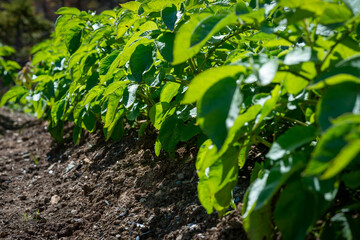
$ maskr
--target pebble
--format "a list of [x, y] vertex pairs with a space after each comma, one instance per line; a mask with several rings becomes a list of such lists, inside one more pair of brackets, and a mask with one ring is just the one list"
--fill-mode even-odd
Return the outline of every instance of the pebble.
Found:
[[75, 167], [75, 165], [74, 161], [71, 161], [67, 166], [65, 170], [65, 173], [69, 172], [69, 171]]
[[147, 199], [145, 198], [141, 198], [140, 201], [141, 203], [146, 202]]
[[51, 205], [57, 204], [60, 200], [60, 196], [56, 195], [54, 195], [51, 197], [50, 204], [53, 204]]
[[118, 233], [115, 237], [119, 239], [121, 238], [121, 235], [119, 234]]
[[71, 210], [71, 214], [75, 215], [79, 212], [78, 211], [74, 209], [75, 210]]
[[179, 180], [183, 180], [185, 177], [183, 173], [179, 173], [178, 175], [177, 173], [177, 176]]

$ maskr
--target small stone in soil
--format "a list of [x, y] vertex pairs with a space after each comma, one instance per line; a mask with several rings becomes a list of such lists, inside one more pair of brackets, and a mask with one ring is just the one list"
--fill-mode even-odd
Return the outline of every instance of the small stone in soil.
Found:
[[185, 178], [183, 173], [179, 173], [177, 176], [179, 180], [183, 180]]
[[54, 195], [53, 197], [52, 195], [50, 202], [52, 205], [56, 204], [60, 201], [60, 197], [58, 195]]

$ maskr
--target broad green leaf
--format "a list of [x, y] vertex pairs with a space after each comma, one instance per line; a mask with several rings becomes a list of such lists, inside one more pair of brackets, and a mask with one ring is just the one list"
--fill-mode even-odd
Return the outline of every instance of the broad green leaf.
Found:
[[164, 122], [167, 115], [167, 112], [170, 106], [169, 103], [165, 102], [159, 102], [152, 106], [151, 110], [150, 108], [149, 116], [151, 121], [153, 125], [156, 129], [160, 130], [162, 123]]
[[147, 72], [149, 70], [153, 63], [154, 59], [154, 54], [156, 54], [152, 45], [144, 45], [140, 44], [142, 45], [137, 46], [130, 59], [130, 67], [132, 74], [138, 83], [142, 82], [143, 76], [143, 74]]
[[115, 60], [118, 56], [120, 53], [120, 51], [113, 51], [112, 53], [108, 55], [100, 61], [99, 68], [99, 74], [102, 75], [106, 75], [108, 72], [110, 68], [110, 67]]
[[115, 140], [119, 140], [122, 136], [124, 129], [123, 125], [123, 121], [122, 117], [125, 111], [123, 108], [120, 108], [116, 113], [114, 118], [112, 122], [108, 127], [104, 127], [103, 130], [106, 140], [107, 142], [110, 138], [110, 137], [114, 139]]
[[138, 84], [135, 84], [131, 85], [127, 85], [124, 91], [123, 96], [123, 103], [125, 107], [127, 109], [133, 105], [136, 99], [136, 93], [139, 86]]
[[346, 187], [353, 189], [356, 189], [360, 187], [360, 170], [354, 170], [349, 172], [341, 174], [341, 179], [344, 183]]
[[76, 8], [68, 7], [63, 7], [59, 9], [55, 12], [55, 14], [64, 15], [68, 14], [71, 15], [78, 15], [80, 14], [80, 10]]
[[57, 102], [52, 106], [51, 112], [52, 122], [53, 120], [54, 124], [57, 124], [58, 120], [60, 120], [63, 116], [65, 112], [67, 104], [67, 101], [63, 99]]
[[320, 23], [325, 25], [338, 23], [345, 22], [351, 18], [352, 16], [352, 12], [347, 8], [343, 5], [335, 4], [328, 4], [325, 10], [321, 13], [320, 18]]
[[284, 64], [289, 65], [293, 65], [298, 64], [304, 62], [310, 61], [312, 56], [312, 50], [310, 47], [307, 47], [303, 48], [296, 48], [292, 50], [287, 53], [284, 60]]
[[139, 7], [140, 7], [141, 3], [136, 1], [131, 1], [121, 4], [120, 5], [122, 8], [127, 9], [132, 11], [137, 12]]
[[172, 5], [179, 6], [182, 1], [183, 0], [146, 0], [141, 3], [140, 8], [142, 8], [145, 14], [147, 14], [153, 12], [158, 12], [165, 8], [166, 7], [171, 7]]
[[125, 89], [125, 86], [131, 81], [125, 80], [127, 81], [120, 81], [114, 82], [108, 85], [103, 93], [103, 96], [104, 98], [111, 94], [115, 92], [115, 91], [118, 92], [118, 89], [123, 88], [121, 89]]
[[[184, 62], [198, 53], [203, 45], [215, 34], [219, 31], [226, 26], [231, 24], [236, 23], [236, 18], [235, 14], [230, 14], [224, 17], [213, 26], [205, 24], [204, 29], [201, 23], [204, 19], [205, 20], [212, 17], [207, 14], [202, 14], [197, 16], [193, 16], [189, 21], [181, 26], [179, 30], [176, 34], [174, 42], [174, 51], [173, 53], [174, 59], [172, 63], [174, 65]], [[194, 31], [197, 32], [193, 40], [192, 36]]]
[[0, 44], [0, 57], [3, 56], [9, 56], [15, 53], [15, 49], [9, 46], [1, 46]]
[[158, 39], [155, 40], [155, 44], [160, 53], [165, 60], [171, 63], [172, 61], [173, 63], [173, 47], [174, 43], [175, 35], [174, 33], [166, 32], [165, 33], [159, 36]]
[[[310, 231], [310, 227], [314, 224], [316, 220], [316, 216], [318, 212], [318, 202], [315, 195], [304, 187], [304, 185], [299, 181], [294, 181], [296, 182], [289, 183], [282, 192], [276, 204], [274, 215], [274, 220], [280, 231], [282, 235], [282, 239], [287, 240], [301, 240], [305, 239], [306, 234]], [[293, 214], [288, 214], [290, 212]]]
[[192, 122], [191, 122], [187, 124], [186, 124], [181, 134], [180, 140], [184, 142], [188, 141], [189, 140], [193, 137], [197, 135], [197, 134], [201, 132], [200, 128]]
[[[326, 170], [321, 177], [322, 179], [326, 179], [334, 177], [334, 176], [340, 172], [354, 159], [359, 155], [360, 151], [360, 139], [357, 139], [350, 142], [340, 150], [339, 154], [329, 163], [329, 166]], [[360, 133], [358, 137], [360, 138]]]
[[273, 82], [281, 83], [282, 81], [285, 90], [289, 93], [292, 94], [296, 95], [305, 89], [309, 82], [301, 77], [297, 76], [292, 73], [283, 71], [278, 71], [280, 72], [277, 72], [273, 80]]
[[344, 240], [354, 240], [360, 238], [360, 230], [358, 226], [360, 226], [360, 218], [352, 213], [348, 212], [349, 210], [345, 208], [340, 212], [334, 215], [326, 224], [321, 232], [320, 239], [323, 240], [331, 239]]
[[237, 86], [235, 78], [228, 77], [221, 80], [217, 82], [208, 89], [199, 101], [197, 105], [198, 109], [198, 122], [200, 126], [203, 131], [214, 143], [219, 150], [224, 142], [226, 138], [228, 129], [227, 131], [226, 121], [228, 117], [235, 90]]
[[106, 11], [102, 11], [101, 14], [102, 15], [110, 16], [111, 17], [115, 19], [116, 19], [117, 16], [115, 11], [113, 10], [104, 10]]
[[317, 112], [318, 123], [323, 131], [327, 130], [331, 125], [331, 120], [336, 118], [343, 114], [348, 113], [353, 113], [355, 114], [360, 113], [360, 103], [359, 105], [360, 97], [360, 85], [353, 82], [343, 82], [343, 83], [331, 86], [327, 90], [325, 94], [320, 102]]
[[122, 18], [118, 21], [117, 28], [117, 38], [121, 38], [126, 32], [134, 23], [138, 21], [139, 18], [137, 14], [130, 12], [121, 17]]
[[163, 21], [170, 31], [174, 31], [175, 24], [177, 20], [177, 9], [175, 5], [174, 4], [170, 7], [166, 7], [161, 10], [161, 16]]
[[216, 25], [219, 24], [220, 21], [225, 18], [226, 15], [217, 15], [213, 16], [210, 16], [205, 18], [201, 20], [193, 31], [191, 37], [190, 47], [192, 47], [197, 44], [201, 43], [211, 32]]
[[118, 90], [112, 94], [108, 97], [106, 114], [104, 124], [104, 128], [105, 128], [109, 127], [112, 123], [117, 112], [119, 103], [122, 97], [123, 90], [121, 88], [120, 91]]
[[65, 43], [69, 53], [71, 55], [76, 52], [76, 50], [80, 47], [81, 43], [82, 27], [80, 24], [76, 24], [70, 24], [69, 28], [66, 32]]
[[294, 126], [288, 130], [277, 139], [272, 145], [269, 151], [265, 157], [269, 158], [273, 160], [277, 160], [282, 158], [289, 153], [299, 147], [305, 144], [310, 142], [315, 139], [317, 135], [316, 132], [316, 128], [312, 126]]
[[2, 96], [0, 104], [0, 107], [4, 105], [6, 103], [14, 99], [20, 100], [18, 99], [22, 98], [24, 95], [28, 94], [28, 92], [24, 87], [16, 86], [7, 91], [3, 96]]
[[180, 141], [181, 137], [181, 133], [183, 129], [185, 126], [182, 120], [180, 120], [174, 116], [171, 116], [163, 122], [159, 134], [159, 140], [163, 149], [168, 152], [173, 152], [178, 142]]
[[211, 141], [206, 141], [200, 149], [198, 156], [196, 165], [198, 172], [199, 180], [198, 189], [200, 190], [198, 193], [200, 202], [205, 206], [208, 213], [212, 213], [214, 209], [218, 211], [221, 216], [228, 207], [229, 207], [231, 199], [231, 192], [235, 186], [237, 181], [237, 176], [238, 166], [237, 161], [238, 151], [236, 148], [232, 148], [223, 155], [216, 155], [216, 148]]
[[201, 99], [207, 90], [219, 81], [226, 78], [230, 77], [234, 77], [240, 73], [245, 73], [246, 69], [244, 66], [220, 66], [222, 67], [212, 68], [198, 74], [191, 82], [182, 102], [184, 104], [189, 104], [197, 101]]
[[167, 82], [164, 86], [161, 91], [160, 98], [160, 102], [165, 102], [170, 103], [173, 98], [178, 94], [178, 91], [181, 85], [177, 83], [171, 82]]
[[258, 210], [268, 204], [271, 205], [271, 199], [288, 179], [296, 172], [304, 168], [305, 166], [306, 159], [303, 155], [299, 154], [294, 154], [277, 162], [270, 170], [269, 175], [266, 180], [266, 183], [264, 187], [261, 191], [256, 202], [255, 206], [254, 211]]
[[[347, 122], [343, 122], [343, 123], [330, 127], [324, 134], [321, 138], [316, 147], [313, 153], [310, 161], [305, 172], [308, 176], [309, 175], [321, 174], [330, 167], [334, 168], [330, 172], [336, 170], [342, 170], [355, 156], [357, 151], [358, 151], [354, 145], [357, 142], [347, 141], [346, 136], [352, 131], [354, 131], [356, 124], [352, 124]], [[343, 163], [339, 163], [339, 161], [344, 161]], [[345, 154], [346, 158], [342, 159]], [[346, 149], [350, 150], [346, 153]]]
[[265, 86], [266, 85], [270, 84], [274, 78], [277, 72], [278, 68], [278, 60], [276, 59], [271, 59], [263, 65], [261, 67], [259, 71], [259, 77], [261, 85]]
[[54, 127], [51, 123], [48, 128], [48, 129], [52, 137], [58, 141], [58, 142], [62, 142], [63, 141], [64, 129], [64, 122], [60, 120], [60, 122], [59, 120], [55, 126]]
[[85, 113], [82, 117], [82, 119], [83, 127], [91, 133], [92, 132], [96, 129], [96, 118], [94, 114], [90, 111], [86, 112]]

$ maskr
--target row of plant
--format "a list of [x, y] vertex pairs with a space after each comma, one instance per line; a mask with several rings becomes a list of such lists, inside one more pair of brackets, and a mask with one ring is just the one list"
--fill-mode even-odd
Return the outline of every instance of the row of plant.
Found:
[[18, 85], [5, 94], [0, 105], [13, 101], [31, 104], [37, 116], [50, 121], [49, 130], [53, 137], [61, 142], [66, 121], [74, 122], [73, 141], [78, 142], [84, 130], [92, 133], [101, 122], [106, 139], [118, 140], [123, 136], [125, 123], [139, 128], [140, 137], [148, 127], [159, 131], [154, 150], [158, 155], [162, 149], [172, 155], [179, 142], [186, 142], [194, 137], [198, 138], [199, 150], [196, 165], [199, 177], [198, 194], [200, 201], [209, 214], [216, 210], [221, 217], [232, 207], [236, 207], [232, 195], [238, 180], [238, 170], [244, 166], [251, 146], [262, 145], [267, 148], [265, 161], [254, 163], [250, 186], [245, 196], [242, 209], [244, 227], [250, 239], [273, 239], [280, 234], [283, 239], [303, 239], [309, 234], [325, 239], [359, 239], [359, 220], [360, 152], [360, 7], [360, 0], [277, 0], [220, 1], [202, 0], [143, 0], [123, 4], [118, 8], [97, 14], [72, 8], [61, 8], [52, 38], [33, 47], [32, 69], [19, 77]]
[[0, 44], [0, 84], [3, 86], [9, 86], [10, 84], [11, 83], [15, 81], [17, 74], [17, 73], [20, 69], [21, 68], [17, 62], [7, 59], [7, 58], [15, 53], [15, 51], [12, 47]]

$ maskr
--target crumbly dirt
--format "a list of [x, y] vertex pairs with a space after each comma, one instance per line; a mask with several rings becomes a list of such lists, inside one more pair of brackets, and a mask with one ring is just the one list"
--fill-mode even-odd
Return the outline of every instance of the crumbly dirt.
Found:
[[248, 186], [250, 171], [247, 167], [239, 172], [239, 183], [234, 192], [235, 201], [239, 208], [230, 212], [226, 217], [219, 219], [216, 213], [208, 215], [199, 202], [196, 189], [198, 180], [195, 168], [196, 144], [179, 146], [173, 160], [164, 152], [158, 158], [154, 153], [153, 148], [156, 135], [149, 133], [139, 139], [136, 129], [129, 129], [123, 139], [117, 142], [105, 142], [101, 131], [85, 135], [77, 146], [72, 143], [70, 126], [67, 127], [64, 143], [56, 143], [47, 131], [47, 123], [39, 121], [24, 114], [11, 112], [3, 107], [0, 111], [0, 239], [177, 239], [247, 239], [240, 217], [241, 200]]

